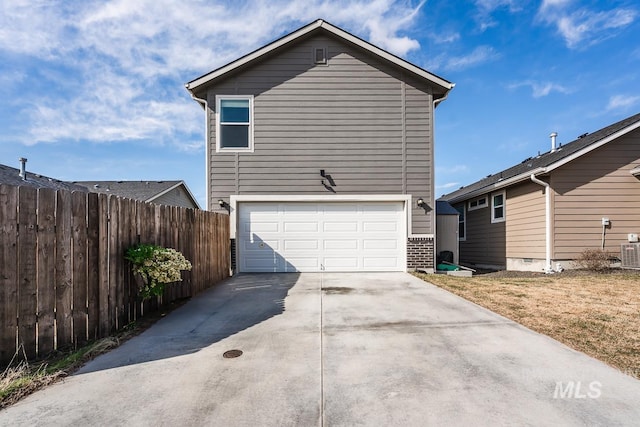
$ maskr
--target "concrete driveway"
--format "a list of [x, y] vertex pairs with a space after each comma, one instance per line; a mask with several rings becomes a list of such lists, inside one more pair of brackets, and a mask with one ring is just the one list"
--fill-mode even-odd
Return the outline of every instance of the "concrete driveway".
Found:
[[[329, 273], [321, 274], [270, 274], [240, 275], [193, 299], [141, 335], [86, 365], [79, 373], [0, 412], [0, 425], [22, 426], [41, 425], [147, 425], [152, 426], [213, 425], [248, 426], [381, 425], [636, 425], [640, 417], [640, 382], [557, 342], [404, 273], [350, 274]], [[223, 352], [235, 348], [244, 352], [239, 358], [223, 358]]]

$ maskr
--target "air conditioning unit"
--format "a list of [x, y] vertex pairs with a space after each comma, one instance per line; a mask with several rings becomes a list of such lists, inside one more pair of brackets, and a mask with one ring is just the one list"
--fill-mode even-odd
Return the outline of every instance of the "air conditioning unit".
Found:
[[621, 245], [621, 266], [624, 268], [640, 268], [640, 243], [626, 243]]

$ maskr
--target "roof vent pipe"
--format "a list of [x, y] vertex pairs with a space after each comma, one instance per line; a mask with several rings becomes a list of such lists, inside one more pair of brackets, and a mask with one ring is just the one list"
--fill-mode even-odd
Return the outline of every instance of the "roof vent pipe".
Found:
[[551, 151], [552, 153], [556, 151], [556, 142], [557, 132], [554, 132], [550, 134], [551, 142]]
[[22, 158], [19, 158], [20, 163], [21, 163], [19, 176], [23, 179], [21, 180], [26, 180], [26, 166], [27, 158], [20, 157]]

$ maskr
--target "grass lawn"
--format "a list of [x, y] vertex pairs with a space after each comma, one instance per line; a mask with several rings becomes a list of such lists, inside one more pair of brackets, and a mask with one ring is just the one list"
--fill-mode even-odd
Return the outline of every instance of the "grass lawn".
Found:
[[628, 374], [640, 379], [640, 272], [615, 270], [607, 273], [596, 273], [581, 271], [567, 271], [560, 274], [548, 275], [536, 273], [501, 272], [478, 275], [471, 278], [454, 277], [440, 274], [432, 275], [416, 273], [418, 277], [513, 320], [533, 330], [551, 337], [573, 348], [600, 360]]

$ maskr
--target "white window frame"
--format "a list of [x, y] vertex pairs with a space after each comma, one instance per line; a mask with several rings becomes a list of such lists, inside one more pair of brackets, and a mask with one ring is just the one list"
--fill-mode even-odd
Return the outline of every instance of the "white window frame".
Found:
[[[254, 152], [254, 95], [216, 95], [216, 137], [215, 135], [216, 143], [216, 152]], [[249, 101], [248, 145], [248, 147], [221, 147], [221, 127], [223, 124], [220, 117], [221, 107], [221, 101], [230, 99], [240, 99]], [[236, 124], [239, 125], [245, 126], [248, 124]]]
[[[488, 203], [487, 196], [484, 196], [479, 198], [473, 199], [468, 202], [468, 211], [472, 211], [480, 209], [487, 208], [488, 207]], [[480, 200], [484, 200], [484, 204], [480, 205], [479, 206], [479, 201], [482, 201]], [[472, 207], [472, 202], [473, 204], [475, 201], [476, 205]]]
[[[467, 204], [463, 202], [462, 207], [462, 213], [459, 211], [458, 222], [458, 226], [457, 230], [458, 234], [458, 241], [466, 241], [467, 231], [466, 227], [467, 211]], [[461, 221], [463, 225], [463, 230], [464, 236], [460, 237], [459, 231], [460, 229], [460, 225]], [[459, 220], [462, 218], [462, 221]]]
[[[491, 223], [497, 223], [504, 222], [506, 219], [506, 191], [491, 194]], [[502, 206], [502, 217], [495, 217], [495, 209]], [[502, 195], [502, 205], [495, 205], [495, 197], [499, 196]]]

